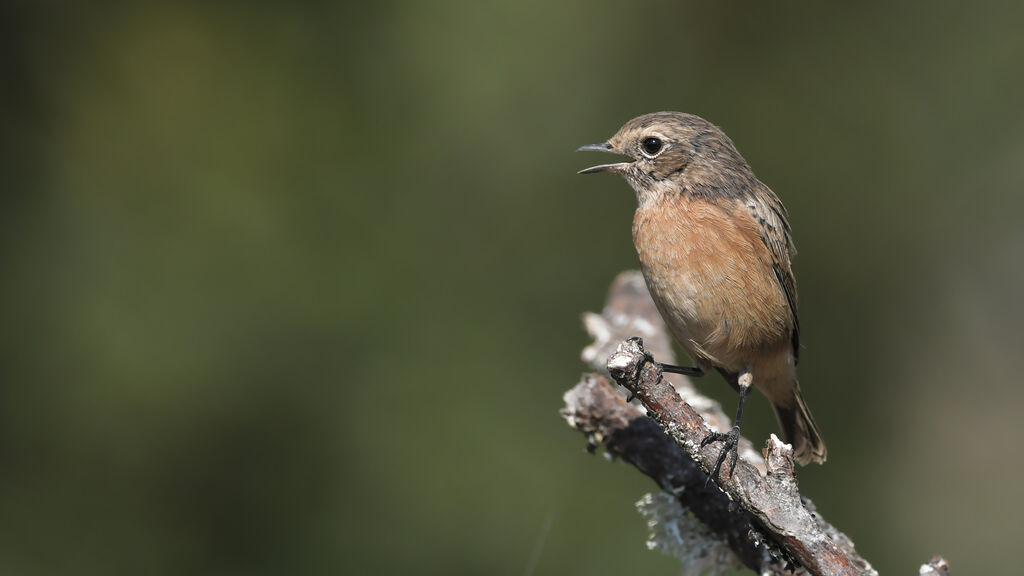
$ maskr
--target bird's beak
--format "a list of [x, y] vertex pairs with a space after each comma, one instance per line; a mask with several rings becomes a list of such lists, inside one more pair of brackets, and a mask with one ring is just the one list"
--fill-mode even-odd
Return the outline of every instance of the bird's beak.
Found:
[[[578, 172], [580, 174], [588, 174], [602, 172], [622, 173], [631, 162], [616, 163], [599, 165], [584, 169]], [[579, 147], [576, 151], [596, 151], [614, 153], [618, 153], [612, 145], [608, 142], [604, 142], [597, 144], [591, 144]]]

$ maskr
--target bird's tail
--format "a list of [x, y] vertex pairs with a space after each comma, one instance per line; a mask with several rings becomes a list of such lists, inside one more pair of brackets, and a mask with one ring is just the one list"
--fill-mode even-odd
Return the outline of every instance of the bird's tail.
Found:
[[773, 402], [776, 414], [788, 443], [792, 444], [795, 461], [801, 465], [805, 465], [811, 462], [824, 463], [827, 456], [827, 450], [818, 428], [801, 393], [798, 382], [794, 381], [791, 389], [792, 393], [784, 402]]

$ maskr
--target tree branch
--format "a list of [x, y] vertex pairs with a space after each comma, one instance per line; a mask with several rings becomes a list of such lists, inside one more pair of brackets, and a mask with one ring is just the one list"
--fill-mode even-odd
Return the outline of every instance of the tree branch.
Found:
[[572, 426], [587, 436], [591, 450], [602, 443], [608, 453], [631, 464], [657, 482], [662, 489], [672, 495], [715, 533], [724, 539], [743, 564], [760, 573], [772, 562], [768, 548], [753, 530], [752, 518], [744, 512], [732, 513], [728, 496], [715, 486], [705, 484], [707, 476], [641, 409], [626, 403], [624, 399], [602, 375], [586, 374], [580, 384], [565, 394], [566, 408], [561, 412]]
[[[720, 430], [728, 430], [729, 422], [716, 403], [699, 394], [685, 378], [675, 378], [674, 387], [645, 355], [644, 340], [632, 336], [640, 334], [659, 360], [673, 362], [667, 333], [639, 274], [622, 273], [613, 284], [603, 315], [587, 314], [584, 322], [596, 341], [584, 350], [584, 359], [596, 365], [600, 357], [607, 358], [606, 369], [617, 382], [636, 395], [651, 418], [642, 418], [642, 408], [628, 404], [601, 375], [585, 375], [583, 381], [565, 395], [566, 406], [562, 413], [569, 423], [587, 436], [591, 449], [602, 443], [611, 455], [622, 458], [656, 481], [668, 493], [726, 542], [743, 564], [761, 574], [796, 574], [868, 576], [878, 574], [854, 549], [853, 543], [815, 512], [812, 502], [801, 498], [793, 471], [792, 448], [772, 435], [764, 449], [764, 460], [752, 450], [749, 441], [741, 440], [741, 457], [731, 478], [724, 470], [715, 480], [720, 488], [704, 486], [707, 471], [713, 466], [720, 448], [713, 445], [701, 448], [699, 444], [709, 431], [708, 422]], [[921, 573], [948, 575], [948, 568], [940, 557], [921, 567]], [[614, 342], [621, 342], [608, 357]]]

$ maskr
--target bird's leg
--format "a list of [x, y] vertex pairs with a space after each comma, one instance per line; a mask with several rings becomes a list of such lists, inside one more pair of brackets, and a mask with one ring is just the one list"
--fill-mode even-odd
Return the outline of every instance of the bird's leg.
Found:
[[692, 377], [702, 377], [707, 373], [706, 369], [700, 366], [686, 367], [663, 363], [655, 361], [653, 356], [649, 351], [644, 351], [647, 361], [653, 364], [664, 372], [679, 374]]
[[709, 475], [706, 484], [715, 476], [719, 474], [722, 464], [731, 453], [733, 457], [729, 472], [731, 478], [738, 459], [738, 446], [744, 402], [752, 384], [752, 375], [749, 369], [739, 375], [737, 381], [739, 392], [739, 401], [734, 425], [730, 431], [725, 433], [714, 431], [710, 432], [701, 442], [701, 448], [716, 441], [724, 441], [721, 451], [714, 466]]
[[666, 372], [684, 375], [692, 377], [701, 377], [706, 374], [706, 370], [700, 366], [688, 367], [679, 366], [661, 363], [660, 366], [663, 372]]

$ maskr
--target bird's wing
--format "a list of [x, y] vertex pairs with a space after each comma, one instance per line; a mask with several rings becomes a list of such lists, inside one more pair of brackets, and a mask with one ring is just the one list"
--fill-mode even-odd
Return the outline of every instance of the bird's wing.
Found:
[[798, 361], [800, 349], [799, 344], [799, 326], [796, 285], [791, 266], [791, 257], [796, 254], [787, 217], [787, 211], [778, 198], [767, 186], [757, 182], [759, 188], [756, 193], [744, 199], [747, 210], [759, 225], [759, 237], [771, 254], [773, 272], [787, 299], [793, 323], [792, 341], [794, 361]]

